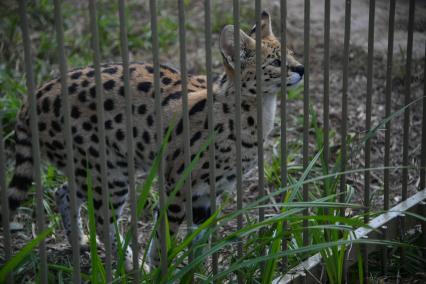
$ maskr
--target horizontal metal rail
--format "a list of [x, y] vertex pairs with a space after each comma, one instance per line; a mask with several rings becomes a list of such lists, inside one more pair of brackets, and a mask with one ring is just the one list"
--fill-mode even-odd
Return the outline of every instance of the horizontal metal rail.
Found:
[[[399, 231], [400, 219], [404, 215], [410, 228], [422, 222], [411, 215], [405, 215], [404, 212], [409, 212], [421, 215], [423, 204], [426, 200], [426, 188], [402, 202], [392, 208], [387, 212], [380, 215], [369, 222], [367, 226], [355, 230], [354, 235], [350, 240], [371, 239], [380, 239], [382, 236], [379, 229], [387, 231], [390, 239], [394, 239], [398, 237], [400, 233]], [[276, 284], [299, 283], [319, 283], [323, 274], [323, 261], [320, 253], [317, 253], [290, 270], [284, 275], [275, 279], [272, 283]], [[351, 249], [347, 259], [348, 261], [348, 266], [354, 264], [357, 260], [357, 250]], [[375, 251], [379, 250], [383, 246], [370, 244], [366, 253], [370, 254]]]

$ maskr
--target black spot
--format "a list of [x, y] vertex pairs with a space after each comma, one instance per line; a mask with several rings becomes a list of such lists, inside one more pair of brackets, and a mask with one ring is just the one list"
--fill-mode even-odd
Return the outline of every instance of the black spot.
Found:
[[79, 135], [75, 135], [77, 136], [74, 136], [74, 142], [78, 144], [82, 144], [83, 142], [83, 137]]
[[74, 106], [73, 105], [71, 112], [71, 116], [72, 118], [77, 119], [79, 118], [81, 113], [78, 107]]
[[225, 103], [221, 106], [223, 107], [223, 112], [227, 114], [228, 113], [230, 112], [229, 106]]
[[256, 90], [252, 88], [250, 88], [249, 91], [251, 94], [256, 94]]
[[42, 102], [42, 109], [44, 113], [48, 113], [50, 110], [50, 101], [48, 97], [45, 97]]
[[185, 216], [184, 214], [182, 217], [177, 217], [172, 215], [168, 215], [167, 217], [169, 222], [180, 224], [180, 223], [184, 220]]
[[249, 116], [247, 119], [247, 122], [249, 126], [253, 126], [254, 125], [254, 121], [253, 117]]
[[42, 97], [43, 93], [40, 89], [36, 94], [37, 99], [40, 99]]
[[137, 127], [134, 126], [133, 129], [133, 136], [134, 138], [138, 136], [138, 131]]
[[243, 147], [247, 148], [251, 148], [255, 146], [256, 144], [257, 143], [252, 143], [254, 144], [243, 141], [241, 141]]
[[77, 132], [77, 128], [74, 126], [72, 126], [71, 131], [72, 129], [72, 134], [75, 134]]
[[96, 134], [92, 134], [91, 137], [91, 141], [95, 143], [98, 143], [99, 141], [99, 139], [97, 135]]
[[169, 85], [172, 81], [169, 77], [163, 77], [162, 79], [162, 83], [165, 85]]
[[228, 139], [235, 141], [236, 139], [235, 135], [234, 134], [230, 134], [228, 137]]
[[32, 157], [30, 156], [27, 157], [23, 155], [22, 154], [17, 152], [15, 155], [15, 159], [16, 165], [20, 165], [27, 162], [32, 163], [33, 161]]
[[88, 122], [84, 122], [82, 125], [84, 130], [88, 131], [92, 130], [92, 124]]
[[95, 72], [94, 71], [92, 68], [91, 70], [86, 73], [86, 76], [91, 77], [93, 77]]
[[153, 74], [154, 72], [154, 68], [152, 66], [146, 65], [145, 68], [149, 73]]
[[177, 173], [180, 174], [183, 172], [185, 164], [184, 166], [184, 164], [180, 164], [182, 165], [178, 168]]
[[163, 100], [162, 104], [163, 106], [167, 105], [170, 100], [176, 100], [181, 98], [182, 96], [182, 92], [178, 91], [169, 95]]
[[61, 132], [62, 129], [61, 128], [60, 124], [56, 121], [52, 121], [51, 123], [51, 127], [57, 132]]
[[203, 99], [199, 101], [190, 109], [189, 114], [191, 116], [197, 113], [198, 112], [203, 111], [206, 103], [206, 99]]
[[204, 84], [205, 82], [205, 80], [201, 78], [197, 78], [196, 80], [201, 84]]
[[91, 146], [90, 148], [89, 146], [89, 151], [90, 155], [91, 155], [96, 158], [99, 157], [99, 153], [96, 149]]
[[79, 101], [83, 103], [86, 102], [87, 98], [86, 100], [86, 91], [84, 90], [82, 91], [78, 94], [78, 97]]
[[61, 108], [61, 102], [59, 96], [55, 99], [53, 106], [54, 114], [57, 118], [58, 117], [60, 116]]
[[89, 108], [94, 111], [96, 110], [96, 104], [97, 103], [93, 102], [91, 104], [90, 102]]
[[55, 83], [50, 83], [47, 85], [46, 86], [43, 90], [45, 91], [43, 92], [49, 92], [53, 86], [54, 84]]
[[106, 68], [102, 70], [102, 73], [105, 73], [113, 75], [114, 74], [117, 72], [117, 67], [108, 67], [110, 68]]
[[142, 143], [140, 142], [138, 142], [137, 145], [138, 151], [139, 149], [142, 153], [144, 151], [144, 147]]
[[227, 81], [227, 76], [228, 75], [224, 74], [220, 81], [220, 86], [223, 86]]
[[79, 79], [79, 78], [82, 74], [82, 73], [81, 71], [77, 71], [77, 72], [72, 73], [70, 77], [74, 80]]
[[121, 197], [128, 194], [128, 189], [122, 189], [124, 190], [117, 191], [112, 194], [115, 196]]
[[176, 204], [170, 204], [168, 208], [169, 211], [173, 213], [177, 213], [181, 212], [182, 209], [181, 206], [180, 206]]
[[78, 85], [75, 83], [72, 84], [72, 85], [68, 87], [68, 94], [72, 95], [73, 94], [77, 91], [77, 89]]
[[112, 99], [108, 99], [106, 100], [105, 100], [104, 104], [104, 108], [106, 111], [110, 111], [114, 109], [114, 101]]
[[244, 111], [248, 111], [246, 112], [250, 111], [250, 105], [246, 104], [248, 103], [243, 102], [241, 105]]
[[119, 93], [119, 95], [124, 97], [125, 95], [124, 90], [124, 86], [121, 86], [119, 89], [118, 95]]
[[104, 122], [105, 126], [105, 129], [109, 129], [109, 130], [113, 128], [112, 125], [112, 120], [108, 120]]
[[15, 174], [12, 179], [9, 185], [9, 187], [14, 187], [23, 190], [23, 189], [27, 190], [31, 184], [32, 182], [32, 178], [26, 176], [18, 175], [20, 174]]
[[139, 83], [137, 87], [139, 91], [146, 92], [146, 93], [150, 91], [152, 84], [151, 82], [142, 82], [140, 83]]
[[114, 121], [119, 124], [120, 123], [122, 122], [123, 115], [120, 113], [118, 114], [114, 117]]
[[96, 114], [95, 114], [91, 116], [90, 119], [90, 120], [93, 124], [97, 124], [98, 121], [97, 118]]
[[96, 96], [96, 87], [94, 86], [90, 88], [89, 91], [90, 94], [92, 98], [95, 98]]
[[206, 207], [194, 207], [192, 208], [193, 216], [193, 222], [198, 225], [203, 223], [205, 221], [211, 216], [211, 212], [210, 207], [204, 208]]
[[104, 83], [103, 84], [104, 89], [108, 91], [108, 90], [112, 90], [115, 86], [115, 81], [113, 80], [109, 80]]
[[205, 162], [202, 166], [203, 169], [208, 169], [209, 167], [209, 162]]
[[142, 137], [145, 143], [148, 144], [150, 143], [150, 136], [148, 132], [146, 131], [144, 131]]
[[227, 153], [231, 151], [233, 149], [230, 147], [226, 147], [228, 148], [219, 148], [219, 151], [223, 153]]
[[183, 129], [183, 123], [182, 119], [180, 119], [177, 125], [176, 130], [176, 134], [179, 135], [182, 133]]
[[234, 127], [234, 122], [231, 118], [229, 121], [229, 126], [231, 133], [233, 131]]
[[89, 81], [88, 80], [84, 80], [81, 85], [83, 87], [87, 87], [89, 85]]
[[236, 176], [234, 175], [236, 174], [231, 174], [233, 175], [227, 176], [227, 180], [230, 181], [234, 180]]
[[147, 105], [140, 105], [138, 108], [138, 112], [140, 115], [144, 115], [145, 114], [147, 109], [146, 106]]
[[116, 132], [116, 136], [117, 140], [122, 141], [125, 137], [125, 136], [124, 132], [120, 129], [119, 128]]
[[99, 210], [99, 209], [102, 205], [102, 200], [99, 200], [93, 199], [93, 203], [95, 210]]
[[214, 130], [218, 132], [218, 133], [222, 133], [224, 131], [224, 127], [223, 124], [220, 123], [216, 125]]
[[190, 146], [193, 146], [194, 143], [202, 137], [202, 135], [201, 131], [196, 132], [191, 138], [190, 141]]
[[64, 145], [60, 142], [56, 140], [53, 140], [51, 144], [52, 144], [53, 147], [60, 150], [64, 149]]
[[173, 154], [172, 159], [173, 160], [175, 160], [180, 154], [180, 149], [176, 149]]
[[153, 117], [150, 115], [148, 115], [147, 118], [147, 122], [148, 126], [152, 126], [154, 122]]

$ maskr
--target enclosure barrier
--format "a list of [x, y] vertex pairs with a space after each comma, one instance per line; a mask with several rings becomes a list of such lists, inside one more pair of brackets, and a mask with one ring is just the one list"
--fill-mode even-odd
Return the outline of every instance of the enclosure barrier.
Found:
[[[25, 0], [19, 0], [19, 10], [25, 56], [25, 71], [31, 118], [32, 149], [36, 195], [37, 234], [45, 230], [42, 188], [40, 170], [40, 152], [34, 79], [30, 37]], [[76, 191], [70, 122], [70, 108], [68, 100], [66, 52], [64, 46], [63, 23], [60, 0], [54, 0], [55, 27], [61, 80], [66, 146], [67, 175], [71, 194], [70, 202], [73, 216], [76, 217]], [[243, 209], [241, 133], [241, 106], [240, 17], [240, 4], [238, 0], [233, 0], [233, 16], [235, 49], [235, 97], [236, 177], [237, 209]], [[287, 60], [286, 56], [287, 0], [280, 0], [280, 36], [282, 60], [281, 71], [281, 163], [281, 181], [287, 184], [287, 141], [286, 84]], [[180, 61], [182, 90], [185, 167], [191, 163], [187, 80], [185, 26], [185, 6], [183, 0], [178, 0]], [[345, 15], [343, 65], [341, 145], [342, 161], [340, 171], [345, 173], [347, 156], [348, 82], [351, 18], [351, 0], [345, 0]], [[309, 162], [309, 108], [310, 86], [309, 70], [310, 22], [310, 0], [305, 0], [304, 27], [304, 59], [305, 71], [303, 101], [303, 169], [307, 169]], [[324, 147], [323, 158], [328, 166], [330, 159], [329, 143], [330, 45], [330, 0], [324, 0], [324, 95], [323, 99]], [[160, 72], [156, 0], [149, 0], [150, 11], [154, 76], [156, 127], [158, 152], [163, 141], [160, 78]], [[262, 109], [261, 30], [256, 28], [256, 83], [258, 134], [258, 182], [259, 198], [265, 195]], [[133, 125], [132, 116], [131, 90], [129, 84], [129, 61], [124, 0], [119, 0], [120, 41], [122, 56], [124, 79], [126, 133], [131, 134]], [[214, 138], [212, 51], [211, 0], [205, 0], [205, 40], [207, 83], [208, 129], [209, 135]], [[129, 180], [133, 256], [135, 269], [139, 269], [138, 265], [139, 251], [137, 226], [134, 145], [132, 135], [126, 135], [127, 157]], [[425, 210], [420, 202], [426, 198], [423, 190], [407, 201], [409, 157], [409, 122], [410, 108], [406, 107], [404, 112], [402, 198], [401, 209]], [[367, 130], [371, 129], [373, 74], [375, 0], [370, 0], [368, 39], [366, 117], [365, 126]], [[96, 84], [97, 106], [103, 106], [103, 93], [100, 66], [101, 61], [95, 0], [88, 2]], [[390, 0], [385, 100], [385, 117], [391, 116], [392, 64], [395, 17], [395, 0]], [[415, 1], [410, 0], [405, 81], [405, 106], [412, 102], [410, 95]], [[108, 204], [105, 132], [104, 127], [104, 111], [102, 107], [97, 107], [100, 158], [99, 162], [102, 175], [103, 203]], [[5, 159], [2, 128], [0, 124], [0, 180], [3, 223], [3, 228], [9, 228], [5, 169]], [[389, 210], [389, 198], [390, 134], [391, 124], [389, 119], [385, 127], [384, 188], [384, 210]], [[426, 100], [423, 98], [423, 109], [420, 181], [419, 190], [426, 189]], [[77, 232], [77, 219], [72, 217], [73, 282], [80, 283], [80, 255]], [[212, 212], [216, 210], [215, 165], [215, 146], [208, 146]], [[165, 233], [166, 223], [163, 217], [160, 224], [161, 268], [164, 274], [168, 268]], [[48, 283], [48, 269], [45, 242], [41, 241], [39, 248], [41, 283]], [[160, 201], [160, 210], [167, 205], [164, 175], [164, 160], [160, 159], [158, 182]], [[189, 234], [192, 229], [192, 208], [190, 176], [184, 185], [187, 190], [186, 205], [186, 218]], [[108, 282], [112, 281], [111, 241], [105, 237], [105, 262]], [[366, 169], [364, 179], [364, 196], [366, 212], [370, 209], [370, 172]], [[3, 230], [6, 261], [12, 257], [11, 238], [8, 230]], [[255, 0], [255, 17], [257, 26], [261, 25], [262, 0]], [[370, 168], [371, 143], [368, 138], [365, 142], [365, 168]], [[389, 239], [397, 235], [382, 227], [386, 222], [379, 223], [376, 219], [371, 222], [385, 231], [384, 238]], [[303, 244], [309, 245], [308, 219], [304, 219]], [[343, 201], [346, 184], [345, 174], [341, 175], [340, 187], [341, 201]], [[212, 270], [215, 275], [218, 271], [218, 252], [212, 255]], [[308, 201], [309, 186], [306, 182], [303, 186], [303, 200]], [[369, 248], [363, 247], [364, 264], [368, 264]], [[383, 269], [386, 270], [388, 252], [383, 248]], [[242, 257], [244, 253], [241, 241], [237, 247], [237, 256]], [[237, 229], [243, 228], [243, 217], [238, 215]], [[258, 218], [262, 221], [265, 217], [264, 208], [260, 208]], [[104, 222], [104, 235], [109, 236], [108, 222]], [[288, 246], [286, 238], [282, 239], [282, 247], [285, 251]], [[401, 218], [403, 235], [406, 229], [405, 218]], [[283, 271], [287, 271], [287, 262], [285, 257], [282, 262]], [[105, 219], [109, 220], [109, 210], [104, 206]], [[139, 282], [139, 273], [134, 274], [134, 284]], [[237, 274], [239, 283], [243, 283], [243, 275]], [[364, 269], [366, 281], [368, 274], [368, 265]], [[311, 269], [302, 263], [302, 271]], [[13, 275], [9, 275], [8, 283], [13, 283]], [[302, 214], [310, 215], [307, 208]], [[370, 221], [366, 213], [365, 224]], [[313, 258], [318, 264], [318, 255]], [[188, 262], [194, 257], [190, 253]], [[213, 241], [218, 236], [212, 235]]]

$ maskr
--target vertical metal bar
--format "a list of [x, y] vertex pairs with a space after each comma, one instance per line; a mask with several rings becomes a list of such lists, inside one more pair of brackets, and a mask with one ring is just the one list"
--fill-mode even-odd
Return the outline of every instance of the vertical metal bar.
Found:
[[57, 51], [58, 52], [61, 81], [62, 110], [64, 119], [64, 133], [66, 152], [66, 163], [67, 165], [66, 172], [68, 180], [68, 185], [70, 198], [71, 218], [71, 241], [73, 257], [73, 279], [74, 283], [81, 283], [80, 270], [80, 251], [78, 220], [77, 221], [78, 215], [77, 208], [75, 175], [74, 170], [73, 145], [71, 131], [70, 112], [70, 105], [68, 95], [68, 89], [67, 84], [68, 74], [64, 42], [63, 23], [61, 8], [61, 0], [54, 0], [55, 24], [56, 31]]
[[[6, 169], [5, 165], [6, 159], [4, 151], [4, 145], [3, 138], [4, 140], [2, 120], [3, 122], [3, 111], [0, 111], [0, 185], [1, 207], [2, 211], [1, 212], [3, 232], [3, 238], [4, 258], [4, 262], [6, 262], [12, 257], [11, 240], [9, 225], [10, 218], [9, 211], [8, 195], [7, 191], [6, 182]], [[13, 274], [12, 272], [8, 274], [6, 280], [6, 284], [13, 284]]]
[[[234, 52], [235, 76], [234, 80], [235, 92], [235, 116], [236, 146], [236, 174], [237, 206], [237, 210], [241, 210], [243, 206], [242, 174], [242, 161], [241, 138], [241, 64], [240, 51], [241, 47], [240, 40], [240, 9], [239, 0], [233, 0], [233, 12], [234, 34], [234, 44], [235, 48]], [[240, 213], [237, 218], [237, 230], [243, 229], [243, 217]], [[237, 252], [238, 258], [243, 258], [243, 247], [240, 241], [237, 246]], [[238, 272], [238, 283], [244, 283], [244, 278], [242, 274]]]
[[106, 158], [106, 146], [104, 122], [104, 99], [100, 66], [100, 58], [99, 39], [97, 21], [96, 7], [95, 0], [89, 0], [89, 8], [90, 26], [92, 38], [92, 43], [95, 73], [97, 114], [98, 122], [98, 132], [100, 157], [101, 177], [102, 194], [103, 214], [103, 221], [104, 219], [103, 227], [105, 254], [106, 280], [111, 283], [112, 279], [112, 262], [110, 230], [110, 222], [109, 197], [107, 177]]
[[[426, 187], [426, 58], [425, 56], [424, 69], [424, 92], [423, 97], [422, 132], [422, 140], [421, 157], [421, 161], [420, 163], [421, 167], [420, 174], [420, 182], [419, 186], [420, 186], [419, 190], [424, 190]], [[423, 234], [423, 247], [426, 247], [426, 234], [424, 233]], [[423, 232], [425, 232], [426, 228], [426, 223], [424, 220], [422, 223], [422, 232]], [[423, 205], [422, 212], [423, 210], [423, 216], [425, 216], [426, 214], [426, 205]], [[423, 257], [426, 257], [426, 253], [424, 249], [423, 252]], [[426, 43], [425, 45], [425, 55], [426, 53]]]
[[329, 79], [330, 63], [330, 0], [325, 0], [324, 5], [325, 12], [324, 25], [324, 87], [323, 110], [324, 136], [323, 155], [323, 159], [328, 171], [329, 157], [329, 101], [330, 83]]
[[[345, 9], [345, 28], [344, 45], [343, 68], [342, 105], [342, 114], [341, 137], [341, 163], [340, 172], [346, 172], [347, 148], [347, 110], [348, 76], [349, 52], [350, 35], [351, 21], [351, 0], [346, 0]], [[344, 202], [345, 198], [344, 194], [346, 190], [346, 175], [342, 173], [341, 177], [340, 188], [340, 202]], [[342, 208], [340, 213], [344, 216], [344, 208]]]
[[[414, 0], [410, 0], [409, 11], [408, 27], [407, 50], [407, 58], [405, 72], [405, 85], [404, 104], [405, 106], [409, 104], [411, 100], [411, 73], [413, 42], [414, 22], [415, 2]], [[410, 108], [406, 108], [404, 111], [403, 132], [403, 158], [402, 181], [402, 199], [403, 201], [407, 199], [408, 177], [409, 155], [409, 138], [410, 116]], [[401, 240], [405, 233], [405, 219], [401, 217]], [[404, 249], [401, 247], [401, 257], [402, 263], [404, 263], [405, 257]]]
[[[426, 188], [426, 61], [425, 59], [424, 68], [424, 89], [423, 106], [422, 127], [422, 141], [421, 146], [422, 144], [421, 152], [420, 173], [420, 177], [419, 190], [422, 190]], [[425, 49], [425, 55], [426, 53], [426, 48]], [[426, 47], [426, 43], [425, 46]]]
[[[210, 203], [211, 212], [215, 212], [217, 208], [216, 204], [215, 171], [215, 161], [214, 126], [213, 106], [214, 102], [213, 93], [212, 66], [212, 55], [211, 44], [212, 40], [211, 37], [212, 33], [211, 22], [211, 0], [205, 0], [205, 40], [206, 62], [207, 88], [207, 97], [208, 119], [208, 125], [209, 137], [212, 137], [212, 141], [208, 148], [209, 154], [209, 170], [210, 178], [209, 176], [210, 184]], [[214, 253], [212, 256], [212, 274], [216, 275], [218, 271], [218, 254]], [[217, 239], [217, 233], [213, 232], [211, 239], [213, 244]]]
[[[137, 221], [136, 202], [135, 169], [134, 153], [133, 124], [132, 99], [132, 95], [130, 87], [129, 60], [128, 48], [127, 29], [125, 10], [125, 0], [118, 0], [119, 8], [120, 36], [121, 51], [124, 80], [125, 108], [126, 130], [127, 160], [130, 198], [131, 216], [132, 243], [133, 259], [133, 267], [135, 271], [139, 271], [139, 251], [138, 242]], [[135, 273], [133, 280], [134, 283], [139, 283], [139, 273]]]
[[[32, 148], [33, 168], [33, 175], [36, 187], [36, 216], [37, 232], [38, 234], [44, 231], [45, 226], [44, 221], [45, 221], [43, 201], [43, 192], [40, 171], [40, 152], [38, 128], [37, 105], [35, 94], [35, 86], [32, 63], [32, 58], [31, 45], [29, 33], [28, 22], [26, 12], [26, 0], [19, 0], [19, 12], [20, 16], [24, 50], [26, 77], [26, 81], [30, 114], [30, 123]], [[47, 276], [48, 272], [46, 250], [45, 241], [43, 240], [39, 246], [40, 268], [40, 283], [47, 283], [48, 279]]]
[[[394, 37], [395, 8], [395, 0], [390, 0], [389, 17], [388, 45], [387, 60], [386, 86], [385, 93], [385, 118], [391, 116], [391, 105], [392, 83], [392, 63], [393, 59]], [[390, 143], [391, 125], [390, 121], [386, 123], [385, 130], [385, 139], [384, 176], [384, 210], [389, 210], [389, 175], [390, 173], [388, 168], [390, 164]], [[385, 275], [387, 273], [388, 257], [388, 251], [386, 247], [384, 247], [383, 251], [382, 264], [382, 268]], [[389, 239], [388, 230], [385, 230], [385, 240]]]
[[[286, 137], [287, 133], [287, 114], [286, 112], [287, 102], [286, 98], [287, 94], [287, 40], [286, 32], [287, 26], [287, 0], [281, 0], [280, 4], [281, 24], [281, 33], [280, 37], [281, 53], [281, 105], [280, 109], [281, 121], [281, 169], [280, 173], [281, 179], [281, 186], [285, 187], [287, 183], [287, 141]], [[283, 251], [287, 250], [287, 240], [285, 236], [283, 236], [282, 243], [282, 249]], [[287, 257], [283, 257], [282, 262], [282, 268], [285, 272], [287, 269]], [[283, 231], [285, 231], [287, 227], [287, 222], [283, 220]], [[283, 201], [285, 197], [285, 192], [282, 197]]]
[[[155, 0], [150, 0], [150, 15], [151, 21], [152, 43], [154, 70], [154, 80], [155, 102], [156, 123], [156, 127], [158, 143], [157, 153], [160, 153], [160, 147], [163, 142], [162, 121], [161, 94], [160, 89], [160, 79], [159, 48], [158, 38], [157, 21], [157, 9]], [[166, 233], [166, 219], [163, 217], [160, 221], [160, 236], [159, 236], [161, 248], [161, 271], [162, 275], [166, 275], [168, 270], [167, 252]], [[161, 156], [159, 165], [158, 176], [159, 191], [160, 197], [160, 212], [166, 210], [166, 196], [164, 184], [164, 158]]]
[[[409, 13], [408, 31], [407, 48], [407, 55], [405, 72], [405, 86], [404, 105], [408, 105], [411, 100], [411, 73], [413, 42], [415, 0], [410, 0]], [[407, 196], [408, 176], [408, 169], [409, 163], [408, 159], [409, 149], [409, 127], [410, 109], [406, 108], [404, 111], [404, 119], [403, 146], [403, 165], [404, 167], [402, 173], [402, 200], [406, 200]]]
[[[366, 108], [366, 131], [370, 130], [371, 126], [372, 98], [373, 74], [374, 43], [374, 31], [375, 9], [375, 0], [370, 0], [369, 13], [368, 47], [367, 72], [367, 85]], [[364, 203], [365, 209], [364, 222], [368, 224], [369, 218], [368, 214], [370, 203], [370, 171], [364, 171]], [[370, 168], [371, 156], [371, 139], [367, 139], [365, 145], [365, 168]], [[368, 283], [368, 257], [367, 246], [363, 246], [363, 253], [364, 275], [365, 282]]]
[[[180, 59], [182, 90], [182, 111], [184, 146], [184, 155], [185, 165], [188, 166], [191, 161], [190, 143], [189, 139], [190, 132], [188, 102], [187, 79], [186, 54], [185, 9], [183, 0], [178, 0], [179, 18], [179, 35], [180, 55]], [[191, 233], [192, 223], [193, 225], [192, 206], [191, 177], [191, 174], [190, 173], [185, 183], [186, 197], [186, 218], [188, 229], [188, 233]], [[189, 255], [189, 261], [191, 261], [193, 257], [192, 252]]]
[[[261, 0], [255, 0], [256, 36], [256, 58], [255, 56], [256, 64], [256, 93], [257, 115], [257, 126], [258, 160], [258, 183], [259, 197], [265, 196], [264, 183], [264, 167], [263, 134], [263, 117], [262, 108], [263, 104], [262, 89], [262, 58], [261, 45], [262, 41], [261, 26]], [[264, 220], [265, 211], [263, 207], [259, 209], [259, 221]]]
[[[304, 118], [303, 123], [304, 127], [303, 132], [303, 167], [305, 171], [308, 167], [309, 159], [309, 98], [309, 58], [310, 36], [310, 0], [305, 0], [304, 7], [305, 12], [304, 15], [304, 75], [304, 85], [303, 108]], [[304, 230], [303, 231], [303, 243], [306, 247], [309, 243], [308, 226], [308, 220], [304, 218], [303, 223]], [[303, 199], [305, 202], [308, 201], [308, 194], [309, 188], [307, 182], [303, 186]], [[303, 213], [305, 217], [310, 213], [306, 208]]]

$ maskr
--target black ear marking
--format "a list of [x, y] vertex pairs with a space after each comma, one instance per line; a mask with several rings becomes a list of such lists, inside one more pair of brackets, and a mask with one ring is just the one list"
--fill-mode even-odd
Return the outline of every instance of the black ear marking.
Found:
[[256, 29], [256, 25], [254, 26], [253, 27], [251, 30], [249, 35], [251, 36], [255, 33]]

